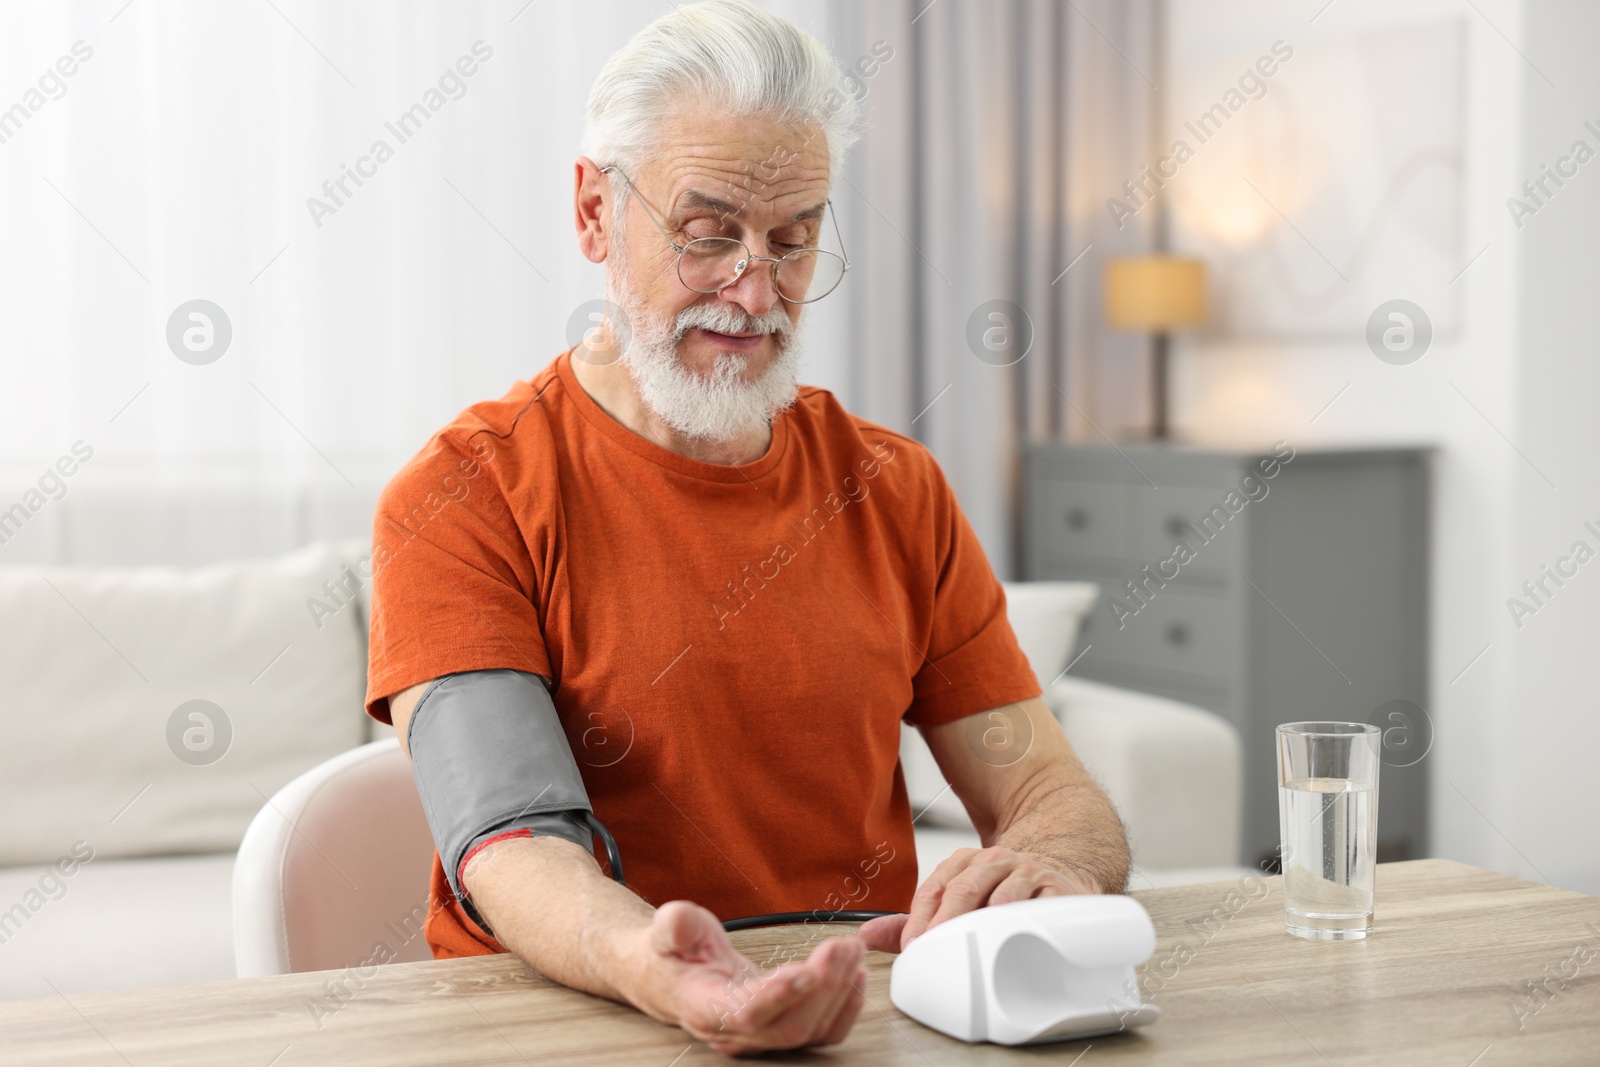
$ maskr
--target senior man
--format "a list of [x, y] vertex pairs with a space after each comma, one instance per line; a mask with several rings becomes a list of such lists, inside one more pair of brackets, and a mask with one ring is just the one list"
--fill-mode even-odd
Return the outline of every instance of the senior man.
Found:
[[[592, 91], [574, 198], [579, 250], [605, 267], [610, 314], [603, 329], [497, 399], [473, 405], [433, 437], [383, 491], [376, 517], [368, 711], [407, 745], [437, 846], [427, 938], [437, 958], [511, 951], [554, 981], [627, 1003], [728, 1053], [841, 1042], [863, 1006], [865, 948], [897, 951], [929, 926], [979, 907], [1051, 894], [1121, 892], [1129, 861], [1120, 821], [1061, 733], [1007, 622], [1003, 593], [937, 464], [917, 441], [847, 413], [828, 391], [796, 385], [804, 307], [839, 285], [848, 263], [828, 195], [859, 116], [847, 77], [816, 40], [742, 0], [713, 0], [680, 8], [645, 29], [608, 62]], [[956, 853], [918, 885], [911, 814], [897, 756], [902, 720], [919, 728], [986, 845]], [[832, 911], [847, 906], [892, 912], [848, 936], [823, 936], [808, 958], [765, 969], [734, 951], [721, 921], [767, 913]], [[1005, 718], [1032, 741], [1017, 758], [992, 759], [971, 716]], [[860, 338], [855, 358], [872, 359], [870, 339]]]

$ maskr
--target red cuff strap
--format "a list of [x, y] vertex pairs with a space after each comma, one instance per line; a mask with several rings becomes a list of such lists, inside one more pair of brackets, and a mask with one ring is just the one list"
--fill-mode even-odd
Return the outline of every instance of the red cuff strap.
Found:
[[461, 886], [463, 897], [470, 898], [470, 894], [466, 890], [464, 879], [464, 873], [468, 864], [475, 855], [486, 847], [499, 841], [516, 838], [528, 838], [532, 836], [532, 830], [524, 828], [509, 831], [492, 836], [476, 844], [466, 853], [458, 867], [457, 874], [457, 884]]

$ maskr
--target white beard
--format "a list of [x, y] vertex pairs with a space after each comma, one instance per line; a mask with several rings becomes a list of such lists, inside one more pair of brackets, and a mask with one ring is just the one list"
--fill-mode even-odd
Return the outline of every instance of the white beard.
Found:
[[[625, 283], [608, 276], [614, 299], [628, 319], [626, 338], [619, 361], [626, 367], [645, 405], [670, 428], [688, 439], [730, 442], [769, 428], [778, 414], [792, 405], [797, 396], [801, 349], [799, 328], [780, 303], [761, 316], [752, 316], [736, 306], [725, 303], [691, 305], [673, 318], [653, 312]], [[723, 333], [769, 332], [778, 351], [762, 375], [753, 382], [740, 381], [748, 357], [734, 350], [717, 354], [710, 375], [699, 375], [683, 365], [676, 348], [688, 331], [696, 327]]]

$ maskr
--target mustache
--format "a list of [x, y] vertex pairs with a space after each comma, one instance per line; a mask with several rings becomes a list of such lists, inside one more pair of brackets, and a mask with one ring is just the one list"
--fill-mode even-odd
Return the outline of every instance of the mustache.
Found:
[[781, 305], [776, 305], [763, 315], [752, 315], [737, 306], [724, 304], [697, 304], [686, 308], [678, 314], [675, 321], [674, 342], [680, 340], [690, 329], [698, 328], [720, 333], [738, 334], [759, 333], [777, 334], [780, 340], [787, 340], [794, 330], [794, 323]]

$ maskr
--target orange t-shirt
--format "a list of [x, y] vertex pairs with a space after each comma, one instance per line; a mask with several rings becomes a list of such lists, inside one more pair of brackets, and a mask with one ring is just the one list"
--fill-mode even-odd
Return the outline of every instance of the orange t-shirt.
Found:
[[[546, 675], [593, 808], [618, 843], [629, 887], [650, 903], [692, 899], [723, 919], [777, 912], [848, 908], [906, 911], [918, 882], [911, 817], [899, 761], [900, 724], [937, 725], [1041, 694], [1006, 618], [1003, 591], [935, 461], [920, 443], [847, 413], [830, 392], [805, 386], [793, 407], [776, 418], [767, 454], [740, 467], [704, 463], [661, 448], [612, 419], [590, 398], [570, 369], [569, 351], [500, 399], [472, 405], [432, 439], [385, 487], [375, 516], [368, 714], [388, 723], [387, 697], [412, 685], [454, 672], [505, 667]], [[454, 901], [436, 854], [426, 936], [437, 958], [504, 952]]]

